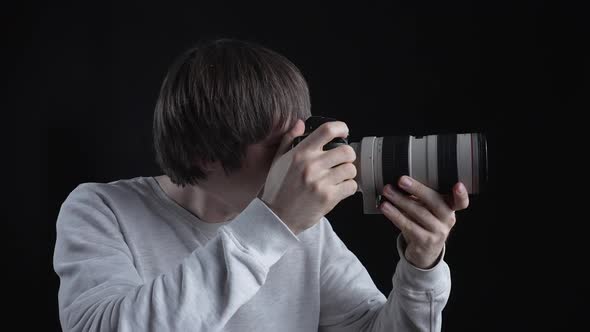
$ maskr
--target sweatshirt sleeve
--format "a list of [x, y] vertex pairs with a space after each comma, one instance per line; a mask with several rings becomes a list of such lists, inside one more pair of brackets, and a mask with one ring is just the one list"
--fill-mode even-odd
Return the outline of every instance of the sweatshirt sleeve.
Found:
[[177, 267], [151, 280], [143, 280], [135, 269], [133, 258], [118, 225], [117, 219], [99, 192], [93, 189], [92, 184], [82, 184], [75, 189], [62, 204], [57, 220], [57, 236], [54, 254], [54, 268], [60, 279], [59, 298], [60, 320], [64, 331], [220, 331], [232, 315], [259, 290], [264, 283], [270, 267], [278, 261], [291, 245], [299, 243], [298, 239], [261, 200], [256, 199], [231, 223], [221, 227], [218, 235], [186, 257]]
[[400, 258], [392, 279], [394, 285], [388, 299], [378, 290], [367, 271], [362, 264], [333, 231], [326, 219], [327, 229], [324, 236], [324, 246], [322, 255], [320, 331], [441, 331], [442, 312], [450, 293], [450, 272], [447, 264], [443, 261], [444, 248], [437, 264], [433, 268], [426, 270], [416, 268], [407, 261], [404, 256], [405, 242], [400, 234], [397, 240], [397, 248]]

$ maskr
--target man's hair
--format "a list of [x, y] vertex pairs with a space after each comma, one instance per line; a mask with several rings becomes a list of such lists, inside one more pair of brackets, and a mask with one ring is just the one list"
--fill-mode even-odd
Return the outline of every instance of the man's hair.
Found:
[[296, 66], [283, 56], [263, 46], [249, 42], [230, 39], [218, 39], [201, 43], [183, 53], [171, 66], [163, 82], [155, 109], [153, 125], [154, 146], [157, 163], [176, 185], [193, 185], [208, 177], [202, 163], [219, 161], [227, 175], [240, 168], [248, 145], [259, 142], [268, 136], [274, 127], [292, 126], [298, 118], [304, 120], [311, 115], [308, 86], [303, 76]]

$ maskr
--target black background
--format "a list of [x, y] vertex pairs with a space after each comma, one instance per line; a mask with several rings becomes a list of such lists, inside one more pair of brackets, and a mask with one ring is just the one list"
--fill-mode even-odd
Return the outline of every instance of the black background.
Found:
[[[56, 295], [59, 281], [52, 268], [55, 222], [62, 201], [77, 184], [160, 174], [152, 155], [151, 124], [157, 93], [167, 67], [176, 55], [202, 38], [231, 37], [256, 41], [285, 55], [301, 69], [310, 86], [313, 114], [335, 117], [348, 123], [352, 141], [368, 136], [482, 131], [489, 135], [490, 191], [472, 199], [470, 209], [458, 213], [459, 220], [448, 241], [447, 260], [452, 269], [453, 291], [444, 313], [444, 331], [572, 330], [582, 322], [587, 306], [584, 248], [586, 215], [576, 212], [582, 197], [570, 188], [584, 189], [577, 156], [586, 152], [577, 148], [577, 126], [584, 123], [570, 116], [589, 110], [586, 103], [588, 87], [587, 11], [566, 2], [464, 1], [443, 1], [427, 4], [400, 2], [320, 5], [297, 2], [260, 4], [219, 2], [153, 3], [137, 1], [105, 3], [76, 2], [29, 6], [14, 17], [22, 26], [12, 37], [18, 47], [15, 86], [25, 88], [15, 95], [18, 118], [5, 141], [13, 148], [6, 150], [18, 175], [8, 178], [15, 184], [15, 217], [7, 218], [13, 248], [10, 275], [24, 285], [12, 287], [17, 296], [11, 308], [22, 314], [24, 325], [41, 325], [44, 331], [59, 330]], [[391, 277], [398, 258], [393, 244], [398, 230], [382, 216], [363, 216], [360, 194], [341, 202], [328, 216], [336, 232], [365, 265], [379, 288], [387, 295], [391, 289]]]

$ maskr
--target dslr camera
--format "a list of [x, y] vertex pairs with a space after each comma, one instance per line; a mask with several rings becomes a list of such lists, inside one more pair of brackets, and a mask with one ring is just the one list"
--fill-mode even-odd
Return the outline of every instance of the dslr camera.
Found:
[[[390, 184], [399, 189], [397, 185], [398, 179], [403, 175], [408, 175], [442, 194], [450, 193], [454, 184], [459, 181], [463, 183], [470, 195], [476, 195], [484, 191], [488, 180], [488, 167], [487, 144], [486, 136], [481, 133], [458, 133], [449, 134], [418, 136], [385, 136], [381, 137], [371, 136], [364, 137], [358, 142], [348, 142], [347, 138], [336, 138], [324, 146], [322, 150], [329, 150], [343, 144], [348, 144], [354, 149], [357, 157], [354, 164], [357, 169], [357, 175], [354, 179], [358, 184], [358, 192], [361, 192], [363, 199], [364, 214], [382, 214], [378, 208], [381, 198], [380, 194], [385, 184]], [[291, 148], [295, 146], [323, 123], [337, 120], [329, 117], [311, 116], [305, 122], [306, 128], [304, 134], [294, 139]]]

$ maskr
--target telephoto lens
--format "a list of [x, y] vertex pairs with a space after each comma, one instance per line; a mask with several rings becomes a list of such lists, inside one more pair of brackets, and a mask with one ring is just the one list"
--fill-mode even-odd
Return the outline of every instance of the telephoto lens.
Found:
[[357, 175], [355, 179], [359, 185], [358, 191], [362, 192], [365, 212], [369, 214], [381, 213], [377, 207], [379, 203], [380, 194], [386, 184], [391, 184], [397, 187], [398, 179], [403, 175], [408, 175], [440, 193], [447, 194], [451, 192], [453, 185], [459, 181], [463, 183], [470, 195], [475, 195], [485, 191], [488, 178], [488, 167], [487, 144], [485, 135], [481, 133], [463, 133], [459, 134], [451, 134], [420, 136], [405, 136], [363, 137], [360, 142], [350, 142], [358, 156], [354, 163], [357, 168]]
[[[386, 136], [380, 137], [372, 136], [362, 137], [359, 142], [348, 142], [346, 138], [337, 138], [324, 146], [324, 151], [342, 144], [348, 144], [355, 149], [357, 157], [354, 163], [357, 169], [357, 175], [354, 180], [359, 184], [358, 191], [362, 193], [364, 214], [382, 214], [378, 207], [380, 200], [380, 194], [387, 183], [397, 186], [398, 179], [403, 175], [408, 175], [440, 193], [447, 194], [451, 192], [453, 185], [459, 181], [463, 183], [470, 195], [476, 195], [485, 191], [488, 179], [488, 161], [486, 136], [482, 133], [458, 133], [450, 134], [419, 136]], [[306, 129], [304, 135], [296, 138], [293, 143], [292, 148], [323, 123], [336, 120], [332, 118], [314, 116], [306, 119]]]

